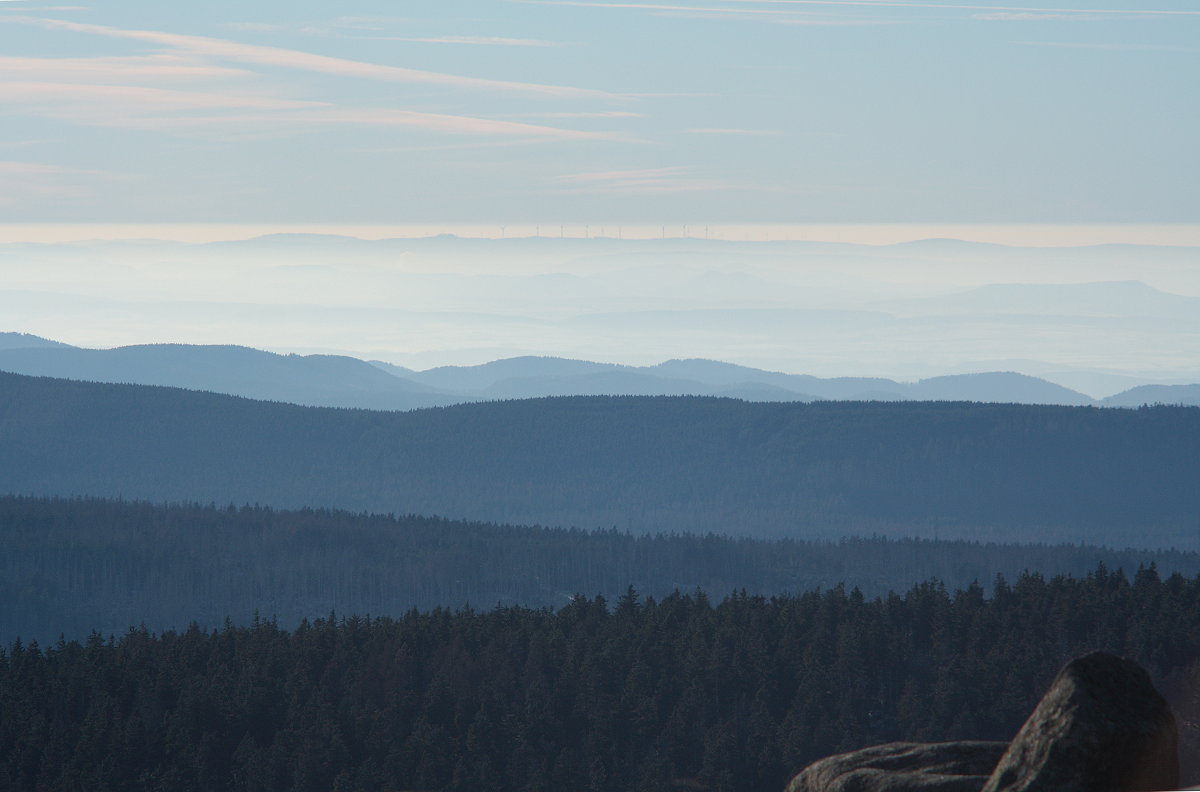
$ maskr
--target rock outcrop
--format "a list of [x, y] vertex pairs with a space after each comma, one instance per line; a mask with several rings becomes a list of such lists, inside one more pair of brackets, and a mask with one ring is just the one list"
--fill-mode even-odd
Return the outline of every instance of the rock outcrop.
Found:
[[786, 792], [979, 792], [1008, 746], [1006, 742], [962, 741], [941, 743], [896, 742], [829, 757], [812, 764], [791, 780]]
[[1174, 716], [1144, 670], [1134, 662], [1099, 652], [1076, 659], [1065, 666], [1017, 735], [983, 788], [983, 792], [1136, 792], [1177, 789], [1179, 785], [1178, 741]]
[[1098, 651], [1067, 663], [1011, 743], [968, 741], [930, 744], [892, 743], [830, 757], [812, 764], [792, 779], [786, 792], [1149, 792], [1179, 788], [1178, 741], [1174, 716], [1144, 670], [1134, 662]]

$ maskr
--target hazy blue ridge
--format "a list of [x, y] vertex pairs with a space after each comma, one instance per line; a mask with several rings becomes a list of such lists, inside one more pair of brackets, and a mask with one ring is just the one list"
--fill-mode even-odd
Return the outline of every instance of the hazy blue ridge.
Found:
[[992, 372], [975, 374], [951, 375], [925, 379], [904, 387], [901, 392], [908, 398], [926, 400], [974, 401], [982, 402], [999, 401], [1030, 404], [1085, 405], [1093, 404], [1094, 400], [1083, 394], [1036, 377], [1010, 372]]
[[36, 348], [58, 348], [70, 346], [62, 343], [27, 333], [9, 332], [0, 332], [0, 350]]
[[790, 392], [792, 400], [809, 401], [816, 399], [865, 400], [965, 400], [1003, 403], [1092, 404], [1093, 400], [1086, 395], [1041, 379], [1011, 372], [968, 374], [931, 378], [910, 384], [884, 378], [852, 377], [827, 378], [771, 372], [733, 364], [701, 359], [667, 361], [653, 366], [633, 367], [549, 357], [521, 357], [474, 366], [446, 366], [422, 372], [403, 370], [403, 377], [448, 391], [467, 391], [476, 398], [527, 398], [556, 395], [729, 395], [754, 401], [759, 393], [767, 400], [783, 400]]
[[1132, 388], [1104, 399], [1101, 403], [1106, 406], [1121, 407], [1134, 407], [1157, 404], [1200, 406], [1200, 383], [1189, 385], [1147, 385]]
[[240, 346], [151, 344], [102, 349], [79, 348], [25, 334], [0, 333], [0, 371], [87, 381], [172, 386], [304, 405], [404, 410], [483, 400], [572, 395], [713, 395], [756, 401], [870, 400], [966, 401], [1033, 404], [1131, 406], [1157, 402], [1195, 404], [1199, 401], [1189, 386], [1157, 391], [1137, 388], [1097, 401], [1081, 393], [1040, 378], [1008, 371], [949, 375], [908, 382], [868, 377], [825, 378], [782, 373], [705, 359], [671, 360], [653, 366], [630, 366], [551, 357], [513, 357], [473, 366], [446, 366], [418, 371], [380, 361], [365, 361], [342, 355], [282, 355]]
[[406, 413], [311, 408], [159, 387], [101, 384], [3, 374], [0, 380], [0, 480], [6, 493], [119, 497], [153, 500], [331, 507], [528, 524], [800, 538], [833, 538], [855, 534], [1059, 542], [1196, 549], [1200, 493], [1200, 410], [1184, 406], [1115, 411], [1096, 408], [932, 402], [873, 402], [756, 403], [705, 397], [572, 397], [476, 403]]
[[450, 403], [454, 399], [424, 385], [398, 377], [353, 357], [326, 355], [281, 355], [240, 346], [204, 346], [177, 344], [154, 344], [102, 349], [85, 349], [67, 346], [0, 349], [0, 370], [23, 374], [100, 382], [161, 385], [317, 406], [360, 407], [382, 409], [409, 409]]

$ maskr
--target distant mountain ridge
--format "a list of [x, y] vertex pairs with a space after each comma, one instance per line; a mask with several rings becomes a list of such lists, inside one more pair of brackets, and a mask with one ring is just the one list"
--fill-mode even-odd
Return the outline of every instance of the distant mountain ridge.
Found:
[[1082, 406], [1138, 406], [1143, 403], [1200, 404], [1200, 388], [1149, 386], [1130, 390], [1099, 401], [1077, 391], [1037, 377], [1011, 372], [986, 372], [933, 377], [909, 383], [885, 378], [859, 377], [826, 378], [769, 371], [707, 359], [673, 359], [651, 366], [632, 366], [553, 357], [513, 357], [473, 366], [444, 366], [418, 371], [377, 360], [366, 361], [343, 355], [284, 355], [238, 346], [203, 346], [180, 344], [151, 344], [102, 349], [79, 348], [26, 334], [4, 333], [0, 335], [0, 371], [86, 381], [170, 386], [311, 406], [404, 410], [488, 400], [578, 395], [678, 395], [719, 396], [754, 401], [965, 401]]
[[455, 401], [432, 388], [400, 378], [355, 358], [329, 355], [281, 355], [240, 346], [200, 346], [177, 344], [155, 344], [102, 349], [86, 349], [64, 345], [0, 348], [0, 371], [86, 381], [168, 386], [312, 406], [347, 407], [398, 410], [444, 405]]
[[1124, 407], [1134, 407], [1157, 404], [1170, 405], [1186, 405], [1191, 406], [1200, 405], [1200, 383], [1190, 385], [1146, 385], [1133, 388], [1102, 400], [1103, 406]]
[[26, 333], [10, 332], [0, 332], [0, 350], [35, 348], [45, 348], [66, 347], [70, 345]]

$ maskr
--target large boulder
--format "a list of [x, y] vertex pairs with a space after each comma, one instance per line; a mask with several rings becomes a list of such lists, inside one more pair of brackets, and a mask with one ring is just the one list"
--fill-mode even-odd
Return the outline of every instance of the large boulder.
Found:
[[811, 765], [791, 780], [786, 792], [978, 792], [1009, 745], [1005, 742], [961, 741], [941, 743], [922, 743], [896, 742], [825, 758]]
[[830, 757], [812, 764], [791, 780], [786, 792], [1148, 792], [1179, 788], [1178, 741], [1175, 720], [1166, 702], [1154, 688], [1147, 673], [1136, 663], [1099, 651], [1073, 660], [1065, 666], [1012, 742], [891, 743]]
[[1179, 788], [1178, 740], [1175, 720], [1168, 705], [1153, 686], [1148, 674], [1137, 663], [1098, 651], [1072, 661], [1064, 667], [1013, 741], [983, 788], [983, 792], [1142, 792]]

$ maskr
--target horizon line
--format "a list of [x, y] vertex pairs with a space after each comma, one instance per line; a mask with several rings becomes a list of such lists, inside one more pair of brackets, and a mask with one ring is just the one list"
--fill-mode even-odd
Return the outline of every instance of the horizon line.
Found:
[[424, 239], [446, 235], [467, 239], [501, 241], [544, 239], [623, 241], [804, 242], [885, 245], [941, 239], [1022, 247], [1068, 247], [1116, 244], [1200, 247], [1200, 223], [789, 223], [553, 223], [435, 223], [413, 224], [353, 223], [83, 223], [29, 222], [0, 224], [0, 244], [75, 243], [110, 241], [151, 241], [193, 243], [244, 241], [270, 235], [301, 234], [341, 236], [368, 241], [388, 239]]

